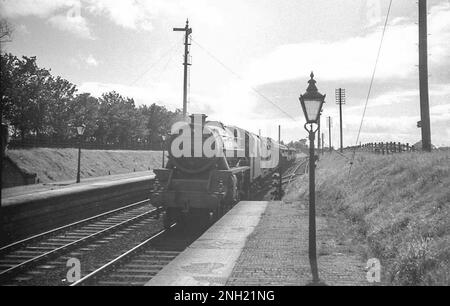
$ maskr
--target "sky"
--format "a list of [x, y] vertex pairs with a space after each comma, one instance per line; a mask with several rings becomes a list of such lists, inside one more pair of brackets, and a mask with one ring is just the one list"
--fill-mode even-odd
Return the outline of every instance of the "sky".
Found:
[[[346, 88], [346, 103], [343, 107], [344, 146], [355, 145], [390, 0], [230, 0], [224, 1], [202, 0], [0, 0], [0, 15], [14, 26], [13, 41], [1, 48], [16, 55], [36, 56], [40, 65], [76, 84], [79, 93], [88, 92], [95, 96], [111, 90], [135, 99], [137, 105], [158, 103], [172, 110], [182, 108], [183, 72], [183, 32], [173, 32], [172, 27], [184, 27], [187, 17], [193, 30], [192, 39], [188, 113], [206, 113], [210, 120], [217, 120], [277, 139], [278, 125], [282, 125], [282, 140], [288, 141], [306, 138], [303, 115], [298, 97], [305, 92], [310, 74], [313, 70], [319, 91], [327, 96], [322, 119], [323, 132], [328, 145], [328, 132], [325, 117], [332, 116], [332, 145], [339, 146], [339, 112], [335, 100], [335, 88]], [[372, 90], [360, 134], [360, 142], [398, 141], [412, 144], [420, 140], [421, 134], [416, 125], [420, 118], [418, 58], [418, 10], [416, 0], [393, 0]], [[428, 24], [430, 104], [432, 143], [438, 146], [450, 146], [450, 0], [428, 0]]]

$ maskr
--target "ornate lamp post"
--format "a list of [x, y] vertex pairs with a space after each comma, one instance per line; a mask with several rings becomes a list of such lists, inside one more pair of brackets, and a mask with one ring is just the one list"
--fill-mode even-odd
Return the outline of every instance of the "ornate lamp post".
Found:
[[299, 97], [306, 120], [305, 129], [309, 134], [310, 145], [309, 146], [310, 150], [309, 165], [309, 258], [313, 280], [313, 284], [318, 284], [319, 280], [316, 251], [316, 228], [315, 205], [315, 145], [314, 147], [315, 134], [318, 128], [318, 123], [323, 104], [326, 96], [319, 93], [315, 83], [313, 71], [311, 72], [308, 89], [306, 89], [306, 93]]
[[162, 152], [163, 150], [162, 159], [162, 168], [166, 167], [165, 166], [165, 142], [167, 137], [166, 136], [162, 136]]
[[82, 136], [84, 135], [85, 129], [85, 125], [81, 125], [76, 127], [78, 136], [79, 136], [79, 142], [78, 159], [77, 176], [76, 183], [80, 183], [80, 170], [81, 154], [81, 150]]

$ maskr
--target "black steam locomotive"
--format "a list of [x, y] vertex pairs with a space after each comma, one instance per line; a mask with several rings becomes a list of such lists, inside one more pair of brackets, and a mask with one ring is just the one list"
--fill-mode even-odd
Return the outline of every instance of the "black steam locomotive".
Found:
[[153, 205], [164, 207], [166, 211], [165, 222], [166, 227], [176, 221], [186, 220], [188, 216], [206, 216], [210, 219], [214, 220], [221, 216], [240, 200], [249, 199], [253, 188], [260, 180], [273, 172], [279, 164], [279, 160], [292, 160], [295, 156], [295, 151], [277, 143], [269, 138], [264, 138], [234, 126], [226, 126], [216, 121], [206, 121], [206, 115], [192, 115], [190, 122], [182, 122], [173, 127], [168, 143], [169, 161], [164, 169], [155, 169], [155, 181], [151, 195]]

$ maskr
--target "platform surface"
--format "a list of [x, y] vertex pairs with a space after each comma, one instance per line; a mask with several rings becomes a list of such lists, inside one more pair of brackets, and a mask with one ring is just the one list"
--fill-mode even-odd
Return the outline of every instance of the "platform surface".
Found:
[[243, 201], [239, 203], [168, 265], [159, 272], [152, 280], [147, 283], [147, 286], [222, 286], [226, 284], [241, 253], [246, 244], [248, 238], [258, 224], [269, 202], [253, 202]]
[[35, 199], [39, 199], [63, 194], [67, 194], [104, 187], [111, 186], [118, 184], [128, 183], [148, 179], [153, 179], [154, 175], [153, 171], [141, 171], [143, 172], [138, 172], [106, 176], [90, 178], [82, 178], [80, 183], [76, 185], [75, 181], [69, 181], [22, 186], [2, 189], [1, 196], [1, 205], [4, 206], [12, 205], [29, 201]]
[[[307, 286], [312, 280], [308, 251], [308, 208], [305, 201], [291, 202], [269, 201], [267, 202], [241, 202], [152, 279], [146, 284], [150, 286], [212, 286], [216, 285], [235, 286]], [[317, 225], [317, 252], [320, 278], [326, 285], [369, 285], [366, 279], [365, 262], [362, 257], [351, 250], [351, 241], [342, 241], [331, 225], [332, 221], [319, 212], [316, 219]]]

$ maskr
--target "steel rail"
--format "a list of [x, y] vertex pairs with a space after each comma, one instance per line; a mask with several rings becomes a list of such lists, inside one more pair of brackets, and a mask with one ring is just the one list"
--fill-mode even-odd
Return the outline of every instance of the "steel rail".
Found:
[[59, 232], [71, 229], [71, 228], [82, 225], [85, 223], [91, 222], [96, 220], [118, 212], [126, 210], [143, 204], [150, 201], [149, 199], [141, 201], [122, 207], [91, 217], [66, 225], [44, 232], [7, 245], [0, 248], [0, 255], [10, 250], [10, 249], [24, 245], [46, 237], [52, 235], [56, 234]]
[[118, 264], [121, 261], [127, 258], [146, 246], [155, 239], [165, 233], [170, 229], [177, 225], [174, 222], [169, 228], [161, 230], [143, 242], [124, 253], [106, 264], [90, 273], [79, 280], [71, 284], [70, 286], [77, 286], [87, 282], [88, 281], [94, 279], [104, 272]]
[[287, 183], [286, 181], [282, 184], [290, 184], [294, 177], [298, 176], [296, 175], [302, 175], [298, 173], [297, 173], [300, 168], [306, 163], [308, 162], [308, 159], [306, 159], [298, 164], [294, 169], [294, 171], [288, 175], [283, 177], [282, 179], [285, 180], [287, 179]]
[[21, 271], [27, 267], [34, 265], [45, 259], [47, 259], [51, 256], [55, 256], [62, 252], [70, 248], [89, 241], [102, 235], [112, 231], [120, 228], [128, 224], [136, 222], [145, 217], [149, 215], [158, 214], [162, 209], [158, 208], [153, 209], [153, 210], [146, 212], [134, 217], [119, 223], [97, 232], [87, 236], [64, 245], [53, 250], [37, 256], [23, 262], [8, 269], [1, 272], [0, 275], [0, 280], [5, 279], [7, 275]]

